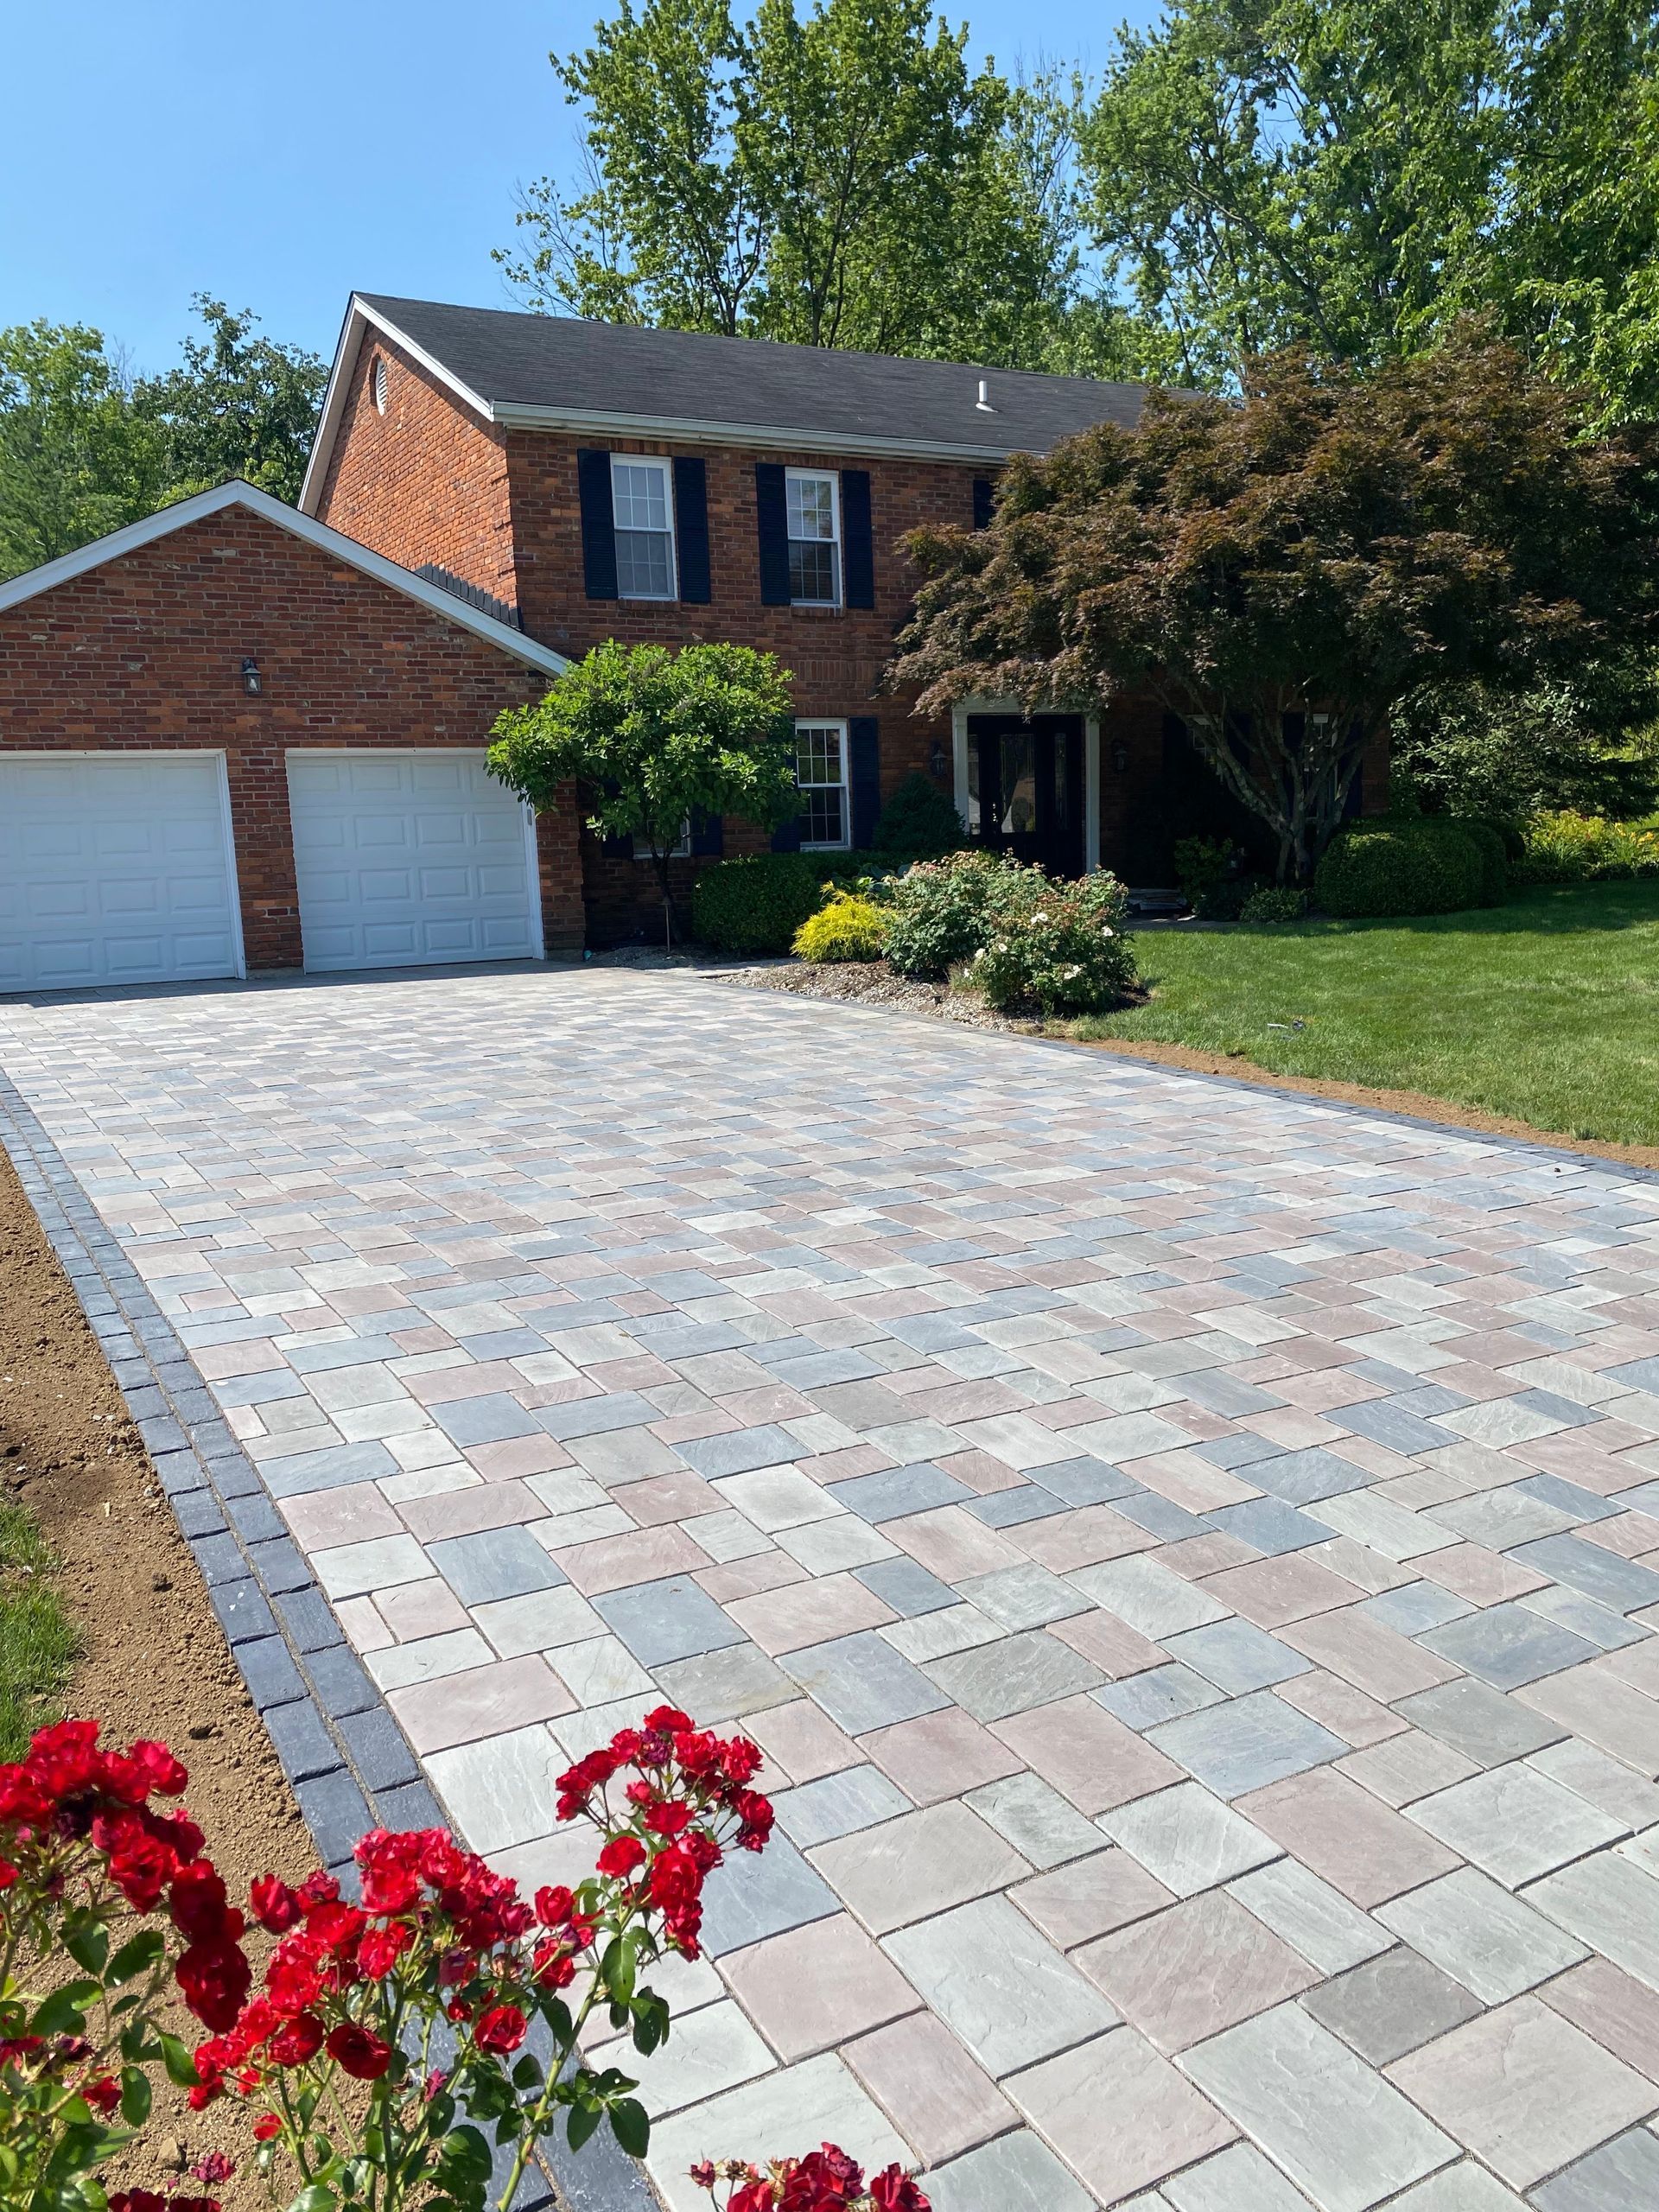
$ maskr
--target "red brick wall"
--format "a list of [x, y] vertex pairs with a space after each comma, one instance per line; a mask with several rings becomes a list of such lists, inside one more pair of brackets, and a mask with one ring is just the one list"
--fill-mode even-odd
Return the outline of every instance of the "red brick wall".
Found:
[[[302, 954], [283, 761], [289, 747], [482, 746], [500, 709], [540, 695], [544, 679], [487, 642], [243, 508], [230, 507], [0, 613], [0, 749], [208, 749], [226, 752], [247, 960], [254, 969], [298, 966]], [[545, 938], [549, 952], [580, 950], [582, 939], [580, 863], [572, 810], [542, 818], [539, 836]], [[264, 689], [257, 699], [245, 694], [239, 667], [245, 655], [257, 658]]]
[[[378, 338], [361, 349], [346, 394], [342, 420], [321, 496], [317, 518], [410, 569], [435, 562], [512, 606], [518, 601], [505, 446], [502, 436], [403, 353]], [[385, 361], [388, 408], [383, 416], [372, 403], [370, 380], [375, 359]]]

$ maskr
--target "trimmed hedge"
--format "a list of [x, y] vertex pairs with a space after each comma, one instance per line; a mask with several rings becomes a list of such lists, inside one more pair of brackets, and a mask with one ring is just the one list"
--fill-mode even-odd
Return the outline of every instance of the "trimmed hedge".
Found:
[[828, 886], [851, 887], [861, 877], [880, 873], [887, 863], [873, 854], [836, 852], [748, 855], [720, 861], [699, 872], [692, 895], [692, 927], [694, 938], [718, 950], [742, 956], [788, 955], [799, 928], [824, 904]]
[[1484, 907], [1504, 905], [1510, 894], [1510, 868], [1505, 842], [1501, 829], [1486, 817], [1457, 816], [1446, 818], [1452, 827], [1473, 844], [1481, 862], [1481, 893], [1478, 903]]
[[1357, 823], [1333, 841], [1319, 863], [1314, 880], [1315, 900], [1327, 913], [1341, 917], [1409, 915], [1458, 911], [1485, 903], [1490, 866], [1482, 848], [1463, 826], [1443, 817], [1423, 817], [1403, 819], [1373, 818]]

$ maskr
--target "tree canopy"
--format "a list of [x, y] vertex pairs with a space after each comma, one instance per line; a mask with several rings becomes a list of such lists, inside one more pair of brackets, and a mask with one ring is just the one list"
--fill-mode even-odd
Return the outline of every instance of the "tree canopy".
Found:
[[1007, 467], [990, 528], [919, 530], [907, 542], [925, 581], [890, 677], [920, 688], [924, 710], [976, 694], [1014, 696], [1028, 709], [1106, 709], [1122, 693], [1151, 694], [1184, 721], [1204, 760], [1278, 839], [1281, 874], [1303, 875], [1341, 817], [1363, 752], [1396, 702], [1427, 684], [1479, 677], [1511, 686], [1652, 637], [1659, 554], [1652, 442], [1588, 439], [1583, 404], [1570, 391], [1528, 372], [1516, 347], [1460, 327], [1439, 348], [1361, 377], [1294, 349], [1257, 363], [1242, 402], [1154, 393], [1135, 430], [1105, 425]]
[[1067, 179], [1071, 92], [1063, 79], [1014, 86], [989, 62], [976, 72], [966, 60], [967, 33], [931, 16], [929, 0], [820, 0], [802, 17], [789, 0], [761, 0], [751, 22], [735, 22], [728, 0], [626, 0], [586, 51], [554, 60], [570, 101], [582, 107], [584, 174], [574, 190], [545, 177], [523, 196], [524, 249], [496, 255], [533, 305], [609, 320], [876, 351], [1039, 365], [1052, 352], [1077, 272]]
[[669, 861], [696, 818], [734, 815], [771, 829], [799, 811], [791, 677], [770, 653], [725, 644], [627, 646], [610, 639], [573, 663], [539, 703], [505, 712], [497, 721], [488, 761], [492, 773], [540, 811], [579, 804], [589, 829], [604, 838], [629, 837], [646, 846], [666, 901], [672, 903]]
[[186, 339], [181, 364], [155, 377], [137, 379], [97, 329], [38, 321], [0, 331], [0, 577], [29, 569], [194, 493], [239, 475], [288, 501], [297, 497], [327, 370], [315, 355], [253, 334], [256, 318], [203, 295], [194, 302], [207, 329], [207, 340]]

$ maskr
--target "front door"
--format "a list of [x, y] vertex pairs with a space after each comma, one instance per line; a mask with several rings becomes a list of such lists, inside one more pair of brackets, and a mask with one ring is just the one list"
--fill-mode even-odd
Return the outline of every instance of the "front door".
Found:
[[968, 721], [970, 830], [986, 849], [1007, 853], [1023, 862], [1037, 862], [1056, 875], [1076, 876], [1084, 871], [1084, 732], [1080, 716], [975, 715]]

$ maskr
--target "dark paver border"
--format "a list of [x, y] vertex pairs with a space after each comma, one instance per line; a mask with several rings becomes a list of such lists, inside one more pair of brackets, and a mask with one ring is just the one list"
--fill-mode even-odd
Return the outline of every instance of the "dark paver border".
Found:
[[[327, 1602], [188, 1351], [51, 1139], [9, 1077], [0, 1070], [0, 1141], [102, 1348], [202, 1576], [228, 1646], [268, 1732], [325, 1866], [352, 1876], [351, 1847], [366, 1828], [449, 1825], [393, 1714], [351, 1649]], [[527, 2174], [512, 2212], [657, 2212], [660, 2202], [643, 2171], [606, 2135], [596, 2135], [578, 2158], [550, 2143], [540, 2154], [550, 2175]]]

